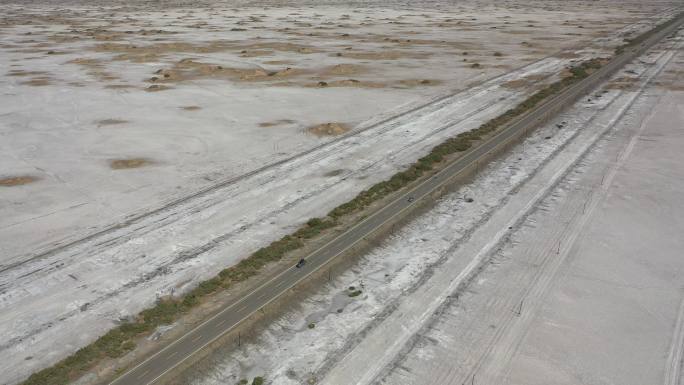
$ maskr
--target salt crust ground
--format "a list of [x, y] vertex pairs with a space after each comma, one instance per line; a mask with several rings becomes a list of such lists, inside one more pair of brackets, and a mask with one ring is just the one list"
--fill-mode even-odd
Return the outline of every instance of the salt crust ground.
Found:
[[[681, 186], [671, 181], [681, 179], [677, 158], [681, 131], [668, 117], [683, 115], [677, 103], [682, 93], [666, 90], [678, 87], [679, 81], [662, 82], [682, 69], [681, 51], [655, 50], [615, 77], [640, 74], [629, 90], [615, 90], [610, 82], [600, 99], [580, 103], [534, 135], [509, 156], [488, 168], [473, 184], [444, 199], [439, 205], [374, 250], [356, 267], [265, 330], [259, 340], [238, 350], [231, 346], [187, 376], [197, 384], [223, 384], [262, 374], [275, 384], [300, 384], [310, 380], [330, 384], [367, 383], [407, 384], [463, 384], [476, 378], [475, 383], [547, 384], [604, 383], [662, 383], [670, 349], [682, 341], [672, 339], [681, 299], [681, 264], [676, 261], [681, 244]], [[597, 143], [556, 186], [541, 192], [546, 198], [530, 213], [505, 236], [503, 244], [493, 250], [486, 268], [459, 297], [444, 297], [436, 312], [424, 319], [409, 311], [425, 309], [428, 297], [411, 305], [416, 294], [437, 284], [433, 278], [448, 265], [473, 259], [468, 246], [476, 238], [487, 239], [487, 234], [477, 234], [509, 206], [540, 192], [545, 173], [562, 171], [551, 167], [573, 161], [590, 144]], [[397, 322], [402, 331], [415, 329], [415, 321], [423, 321], [401, 350], [386, 349], [403, 334], [394, 332], [389, 322]], [[555, 277], [566, 275], [568, 288], [554, 295]], [[349, 286], [363, 289], [363, 296], [349, 298]], [[593, 217], [603, 218], [608, 207], [617, 218], [588, 221]], [[569, 247], [579, 238], [578, 245], [601, 250], [582, 252], [582, 246]], [[648, 115], [643, 136], [637, 129]], [[608, 136], [595, 142], [602, 131], [608, 129]], [[363, 378], [366, 369], [379, 375]], [[565, 263], [577, 258], [577, 268]], [[380, 340], [363, 344], [376, 334]], [[589, 275], [596, 284], [584, 285]], [[542, 302], [550, 290], [552, 301]], [[464, 197], [475, 197], [475, 202], [467, 203]], [[662, 259], [651, 262], [653, 252]], [[657, 103], [663, 103], [656, 111], [649, 112]], [[673, 142], [659, 152], [668, 139]], [[458, 271], [448, 271], [453, 280]], [[630, 242], [623, 231], [631, 231]], [[672, 40], [660, 48], [672, 47]]]
[[684, 269], [681, 258], [684, 203], [681, 162], [683, 93], [677, 90], [682, 80], [661, 82], [682, 69], [684, 57], [680, 48], [665, 69], [635, 102], [609, 135], [506, 241], [493, 258], [493, 262], [462, 297], [443, 308], [416, 338], [413, 347], [398, 357], [380, 384], [419, 384], [428, 383], [461, 384], [475, 379], [475, 383], [519, 384], [678, 384], [681, 378], [682, 326], [682, 276]]
[[[173, 9], [164, 16], [149, 8], [130, 19], [131, 9], [73, 6], [68, 10], [46, 9], [43, 4], [11, 5], [0, 29], [3, 53], [0, 64], [4, 70], [0, 152], [3, 175], [36, 175], [36, 182], [0, 190], [2, 264], [15, 266], [1, 273], [2, 343], [1, 347], [3, 380], [11, 383], [77, 349], [120, 320], [151, 304], [157, 296], [183, 291], [311, 216], [318, 215], [420, 156], [441, 139], [470, 128], [514, 104], [541, 79], [575, 59], [604, 52], [624, 34], [646, 29], [652, 20], [672, 12], [663, 1], [646, 10], [624, 7], [624, 14], [594, 13], [569, 17], [569, 10], [558, 4], [533, 11], [545, 13], [542, 20], [531, 20], [532, 8], [497, 9], [480, 16], [481, 3], [466, 4], [451, 10], [457, 19], [449, 21], [447, 11], [363, 9], [347, 18], [340, 8], [308, 10], [278, 8], [258, 11], [260, 18], [281, 19], [270, 28], [239, 28], [223, 20], [242, 13], [240, 21], [251, 22], [256, 10]], [[230, 177], [331, 140], [306, 134], [306, 126], [325, 121], [360, 122], [360, 129], [419, 103], [426, 97], [468, 84], [592, 38], [589, 48], [537, 62], [513, 74], [455, 96], [403, 119], [392, 127], [383, 126], [327, 147], [310, 157], [221, 192], [234, 197], [234, 202], [216, 193], [168, 215], [155, 217], [137, 226], [38, 261], [24, 262], [32, 253], [91, 232], [128, 214], [159, 205], [223, 178]], [[242, 79], [194, 78], [162, 83], [170, 90], [147, 92], [153, 74], [189, 59], [227, 66], [283, 70], [283, 66], [297, 66], [314, 72], [282, 81], [247, 82]], [[337, 35], [346, 28], [334, 23], [332, 33], [316, 38], [294, 38], [297, 44], [323, 51], [309, 53], [274, 50], [258, 59], [243, 59], [267, 34], [270, 41], [282, 37], [284, 28], [307, 30], [292, 13], [301, 13], [326, 25], [338, 18], [358, 23], [354, 55], [338, 60], [336, 52], [350, 45]], [[318, 71], [341, 63], [367, 66], [369, 70], [351, 75], [361, 82], [382, 81], [384, 86], [310, 88], [308, 81], [327, 80]], [[174, 43], [189, 42], [194, 47], [165, 51], [156, 56], [117, 58], [122, 53], [104, 43], [118, 43], [136, 46]], [[234, 28], [241, 29], [223, 52], [202, 52], [198, 47]], [[110, 170], [110, 161], [127, 158], [147, 167]], [[407, 28], [420, 30], [410, 42], [385, 40], [387, 36], [404, 35]], [[220, 245], [215, 252], [192, 254], [207, 243]], [[290, 183], [295, 175], [310, 186], [302, 190]], [[380, 50], [402, 53], [375, 58], [371, 55]], [[280, 197], [263, 206], [263, 195]], [[545, 38], [521, 44], [540, 34], [541, 26]], [[445, 51], [442, 40], [448, 34], [450, 49]], [[455, 65], [454, 54], [469, 61]], [[524, 24], [527, 32], [508, 31]], [[483, 64], [480, 70], [469, 68], [475, 61]], [[526, 84], [508, 83], [527, 76]], [[267, 189], [254, 188], [270, 180]], [[452, 22], [454, 34], [444, 33]], [[429, 86], [411, 80], [430, 80]], [[275, 123], [273, 127], [260, 127], [260, 123]], [[194, 25], [199, 21], [212, 21], [207, 25]], [[638, 19], [643, 22], [619, 28]], [[512, 40], [510, 34], [527, 37]], [[285, 60], [288, 64], [265, 64]]]

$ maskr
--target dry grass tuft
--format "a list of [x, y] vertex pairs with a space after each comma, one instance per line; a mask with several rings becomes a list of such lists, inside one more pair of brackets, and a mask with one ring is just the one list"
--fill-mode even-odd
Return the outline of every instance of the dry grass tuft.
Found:
[[259, 123], [260, 128], [261, 127], [271, 127], [281, 125], [291, 124], [295, 123], [295, 121], [290, 119], [282, 119], [278, 120], [269, 122], [265, 122]]
[[350, 127], [345, 124], [341, 123], [334, 123], [325, 123], [316, 125], [311, 127], [307, 129], [308, 132], [317, 136], [335, 136], [343, 134], [349, 131]]
[[6, 177], [0, 178], [0, 186], [9, 187], [23, 185], [27, 184], [32, 183], [38, 180], [37, 177], [25, 175], [26, 176], [18, 176]]
[[110, 161], [110, 167], [115, 170], [122, 169], [128, 169], [137, 168], [145, 166], [152, 164], [151, 160], [144, 158], [131, 158], [127, 159], [116, 159]]

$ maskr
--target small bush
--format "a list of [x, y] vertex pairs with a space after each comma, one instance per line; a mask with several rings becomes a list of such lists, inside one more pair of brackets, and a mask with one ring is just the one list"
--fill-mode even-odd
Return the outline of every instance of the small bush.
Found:
[[354, 291], [353, 291], [349, 293], [348, 294], [349, 297], [356, 297], [362, 294], [362, 291], [360, 290], [356, 290]]
[[263, 377], [258, 376], [254, 378], [252, 382], [252, 385], [262, 385], [264, 384], [264, 380]]
[[315, 327], [315, 323], [309, 323], [308, 326], [309, 329], [314, 329]]

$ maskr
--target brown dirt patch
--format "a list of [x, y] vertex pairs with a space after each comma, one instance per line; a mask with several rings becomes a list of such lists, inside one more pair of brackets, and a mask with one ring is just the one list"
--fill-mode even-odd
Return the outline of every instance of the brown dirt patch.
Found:
[[149, 165], [154, 163], [148, 159], [144, 158], [129, 158], [127, 159], [116, 159], [110, 161], [110, 168], [117, 170], [120, 169], [128, 169], [137, 168]]
[[47, 75], [47, 72], [41, 71], [33, 71], [15, 70], [11, 70], [5, 75], [10, 76], [32, 76]]
[[307, 130], [308, 132], [317, 136], [335, 136], [343, 134], [349, 131], [351, 129], [348, 125], [341, 123], [334, 123], [325, 123], [316, 125], [308, 128]]
[[397, 82], [398, 87], [403, 88], [410, 88], [424, 86], [435, 86], [444, 82], [440, 80], [430, 79], [404, 79], [406, 80], [401, 80]]
[[269, 122], [265, 122], [259, 123], [260, 128], [261, 127], [270, 127], [282, 125], [291, 124], [295, 123], [295, 121], [290, 119], [282, 119], [278, 120]]
[[[319, 81], [315, 83], [311, 83], [303, 84], [304, 87], [322, 88], [331, 87], [344, 87], [367, 88], [383, 88], [387, 86], [385, 83], [369, 81], [352, 79], [345, 79], [343, 80]], [[284, 86], [299, 86], [302, 84], [293, 83], [281, 83], [277, 85]]]
[[424, 58], [431, 55], [430, 53], [422, 52], [412, 52], [396, 51], [386, 50], [388, 51], [362, 52], [364, 51], [350, 52], [340, 52], [331, 54], [331, 56], [343, 57], [356, 59], [369, 60], [394, 60], [402, 58]]
[[638, 79], [634, 77], [629, 77], [623, 76], [618, 78], [617, 78], [607, 84], [605, 88], [610, 89], [625, 90], [634, 89], [636, 83]]
[[155, 92], [167, 90], [171, 89], [173, 88], [165, 85], [157, 84], [153, 84], [145, 88], [145, 91], [150, 92]]
[[502, 87], [512, 89], [516, 89], [524, 87], [528, 85], [529, 83], [527, 80], [523, 79], [516, 79], [502, 84]]
[[265, 61], [262, 63], [269, 65], [289, 65], [293, 63], [291, 61], [281, 60], [273, 60], [271, 61]]
[[241, 51], [239, 56], [242, 57], [256, 57], [269, 56], [274, 54], [274, 51], [270, 50], [244, 50], [242, 51]]
[[655, 85], [661, 88], [672, 91], [684, 91], [684, 70], [673, 69], [666, 71], [662, 74], [661, 79], [655, 82]]
[[123, 89], [134, 88], [134, 86], [126, 84], [109, 84], [104, 86], [106, 87], [104, 88], [113, 89]]
[[0, 186], [7, 187], [17, 186], [32, 183], [38, 180], [38, 178], [33, 176], [25, 175], [23, 176], [0, 177]]
[[262, 42], [260, 43], [256, 43], [244, 45], [238, 47], [241, 51], [260, 50], [269, 50], [287, 52], [292, 52], [304, 54], [308, 54], [318, 52], [320, 51], [310, 46], [292, 43], [278, 42]]
[[364, 73], [368, 71], [367, 67], [360, 65], [352, 64], [348, 64], [339, 64], [329, 67], [324, 68], [321, 72], [321, 75], [328, 76], [333, 76], [350, 75]]
[[183, 42], [161, 43], [144, 46], [139, 46], [131, 44], [113, 43], [103, 43], [96, 46], [94, 51], [102, 52], [119, 53], [115, 60], [127, 60], [140, 63], [147, 62], [158, 62], [160, 57], [166, 54], [175, 52], [206, 53], [224, 51], [228, 49], [233, 48], [233, 44], [223, 41], [214, 41], [202, 44], [196, 44]]
[[46, 86], [52, 84], [51, 81], [52, 80], [48, 77], [39, 77], [24, 81], [20, 83], [24, 85], [35, 86]]
[[104, 69], [104, 64], [100, 60], [88, 58], [78, 58], [66, 62], [69, 64], [75, 64], [81, 66], [86, 69], [88, 74], [92, 76], [101, 81], [109, 81], [118, 79], [118, 77], [109, 72]]
[[232, 68], [219, 65], [199, 62], [189, 59], [184, 59], [174, 64], [171, 68], [158, 70], [153, 77], [149, 78], [148, 81], [154, 83], [179, 82], [203, 78], [222, 79], [245, 81], [265, 81], [291, 77], [307, 73], [308, 71], [290, 67], [280, 70], [270, 71], [260, 68]]
[[185, 106], [179, 107], [182, 109], [188, 111], [196, 111], [201, 109], [201, 107], [199, 106], [193, 105], [191, 106]]

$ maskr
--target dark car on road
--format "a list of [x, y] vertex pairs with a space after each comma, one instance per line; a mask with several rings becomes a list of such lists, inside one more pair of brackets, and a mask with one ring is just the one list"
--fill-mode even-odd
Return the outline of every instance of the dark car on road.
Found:
[[304, 266], [306, 264], [306, 260], [304, 259], [300, 259], [296, 265], [296, 268], [300, 268]]

